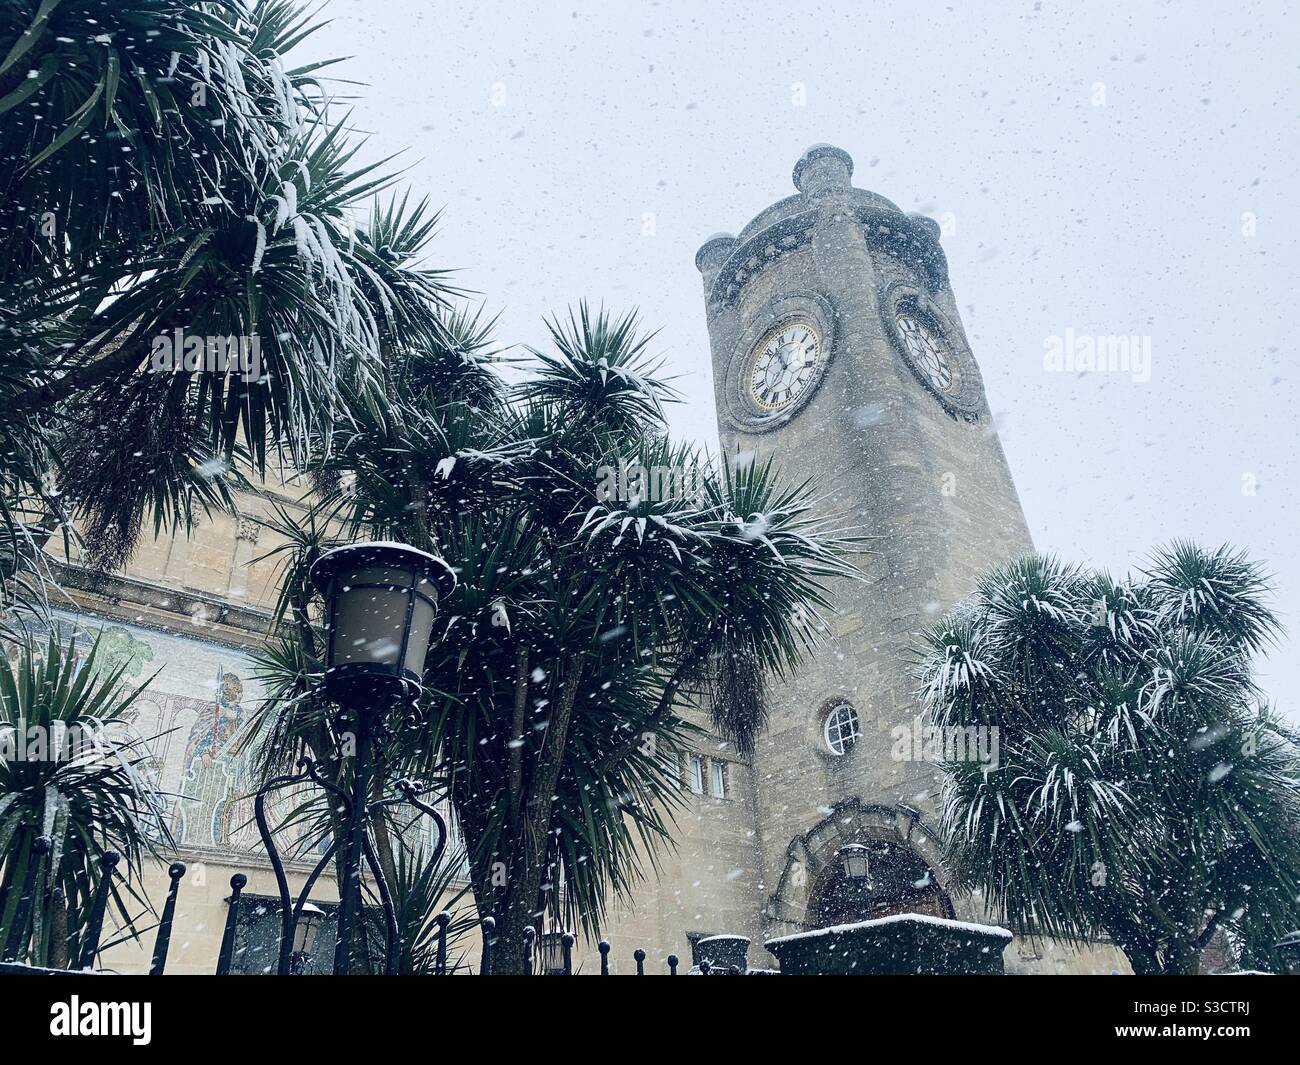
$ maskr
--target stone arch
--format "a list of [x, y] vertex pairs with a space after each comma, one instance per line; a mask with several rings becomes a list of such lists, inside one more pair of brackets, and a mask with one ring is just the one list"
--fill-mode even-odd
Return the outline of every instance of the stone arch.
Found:
[[946, 905], [943, 916], [953, 917], [951, 881], [940, 860], [941, 850], [939, 837], [918, 811], [901, 803], [894, 807], [851, 799], [836, 804], [824, 819], [790, 842], [786, 852], [786, 861], [776, 888], [767, 906], [768, 935], [773, 936], [807, 930], [821, 899], [840, 865], [839, 849], [847, 844], [856, 843], [878, 848], [894, 848], [913, 857], [929, 871]]

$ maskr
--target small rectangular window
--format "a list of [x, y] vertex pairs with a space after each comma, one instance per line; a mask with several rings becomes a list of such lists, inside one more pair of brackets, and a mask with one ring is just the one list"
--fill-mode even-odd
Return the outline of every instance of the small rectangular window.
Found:
[[726, 772], [724, 763], [716, 760], [710, 760], [710, 771], [711, 792], [714, 797], [721, 798], [726, 797]]
[[689, 784], [691, 792], [698, 794], [704, 794], [704, 762], [701, 756], [693, 754], [690, 756], [689, 777]]
[[660, 753], [660, 762], [665, 776], [670, 784], [677, 789], [682, 788], [681, 767], [678, 753], [674, 751], [665, 751]]

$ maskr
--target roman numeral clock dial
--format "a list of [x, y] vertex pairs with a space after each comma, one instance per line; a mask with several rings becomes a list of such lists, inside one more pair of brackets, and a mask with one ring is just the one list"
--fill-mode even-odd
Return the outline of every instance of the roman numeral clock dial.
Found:
[[925, 319], [917, 313], [904, 309], [896, 315], [896, 327], [915, 370], [930, 387], [939, 393], [953, 392], [955, 383], [952, 362], [948, 348], [943, 339]]
[[799, 319], [781, 323], [763, 336], [753, 353], [748, 383], [751, 398], [755, 405], [765, 412], [774, 412], [789, 409], [805, 394], [815, 379], [823, 357], [822, 340], [814, 326], [806, 320]]

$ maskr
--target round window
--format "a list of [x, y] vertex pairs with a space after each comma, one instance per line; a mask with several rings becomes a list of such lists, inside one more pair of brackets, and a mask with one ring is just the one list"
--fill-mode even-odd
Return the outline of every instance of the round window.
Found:
[[858, 715], [855, 709], [847, 703], [841, 703], [833, 706], [826, 714], [823, 725], [823, 735], [827, 747], [834, 755], [841, 756], [851, 751], [860, 735], [860, 727]]

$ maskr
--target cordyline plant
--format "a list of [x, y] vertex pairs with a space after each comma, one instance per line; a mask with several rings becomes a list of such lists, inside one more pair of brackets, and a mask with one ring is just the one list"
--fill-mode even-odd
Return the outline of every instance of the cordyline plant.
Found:
[[[446, 557], [460, 580], [435, 626], [418, 712], [382, 744], [379, 777], [414, 775], [439, 786], [465, 839], [476, 908], [497, 921], [496, 972], [524, 972], [525, 929], [549, 920], [596, 935], [612, 899], [626, 896], [669, 835], [677, 792], [663, 758], [692, 732], [681, 711], [707, 701], [716, 728], [744, 753], [763, 724], [762, 678], [789, 670], [817, 640], [827, 581], [851, 575], [851, 542], [816, 515], [811, 487], [784, 483], [772, 466], [737, 460], [716, 467], [668, 440], [662, 407], [673, 391], [659, 377], [631, 315], [618, 319], [582, 308], [549, 326], [554, 350], [537, 353], [524, 381], [509, 390], [484, 361], [486, 328], [466, 315], [447, 321], [450, 346], [392, 350], [383, 409], [357, 409], [349, 425], [335, 427], [331, 459], [314, 470], [320, 495], [307, 521], [282, 522], [289, 558], [280, 610], [295, 628], [265, 664], [275, 695], [263, 713], [263, 749], [282, 762], [304, 746], [340, 767], [330, 711], [316, 699], [322, 646], [306, 571], [321, 551], [341, 541], [377, 538], [403, 541]], [[702, 467], [697, 496], [668, 495], [628, 477], [628, 492], [599, 492], [603, 471], [638, 464], [645, 471]]]
[[942, 822], [951, 866], [963, 885], [981, 891], [1017, 932], [1080, 941], [1106, 935], [1123, 951], [1136, 973], [1194, 973], [1202, 951], [1218, 931], [1260, 950], [1300, 923], [1300, 758], [1295, 735], [1265, 706], [1252, 679], [1251, 658], [1278, 631], [1267, 602], [1267, 583], [1257, 565], [1236, 551], [1177, 543], [1157, 553], [1137, 577], [1121, 582], [1044, 557], [1026, 558], [993, 571], [980, 581], [975, 595], [925, 635], [919, 694], [933, 724], [945, 727], [995, 726], [1000, 729], [1000, 762], [995, 769], [959, 762], [946, 764]]
[[[41, 652], [30, 636], [17, 647], [16, 661], [0, 658], [0, 943], [17, 945], [16, 960], [57, 968], [77, 967], [102, 871], [100, 860], [105, 851], [116, 851], [121, 858], [109, 897], [120, 929], [137, 934], [127, 899], [133, 899], [138, 913], [149, 905], [136, 891], [145, 857], [155, 857], [172, 845], [163, 815], [165, 805], [150, 772], [148, 743], [130, 727], [130, 709], [142, 688], [128, 689], [121, 684], [122, 670], [104, 676], [97, 669], [99, 641], [83, 657], [76, 654], [71, 642], [65, 649], [52, 634]], [[36, 862], [30, 908], [15, 932], [31, 864]], [[42, 855], [36, 841], [49, 839], [50, 849]]]
[[[286, 56], [318, 27], [296, 3], [276, 0], [0, 0], [0, 409], [0, 590], [6, 599], [39, 600], [43, 545], [75, 515], [90, 563], [110, 570], [127, 560], [149, 515], [156, 532], [188, 530], [207, 510], [233, 508], [231, 487], [278, 457], [299, 468], [339, 415], [342, 390], [363, 401], [379, 392], [381, 338], [425, 343], [439, 330], [445, 290], [441, 274], [397, 259], [361, 212], [392, 179], [355, 159], [359, 143], [331, 112], [320, 75], [327, 62], [293, 66]], [[426, 233], [433, 222], [422, 205], [408, 209], [394, 209]], [[255, 344], [256, 357], [222, 373], [221, 359]]]

